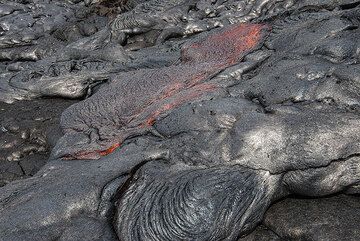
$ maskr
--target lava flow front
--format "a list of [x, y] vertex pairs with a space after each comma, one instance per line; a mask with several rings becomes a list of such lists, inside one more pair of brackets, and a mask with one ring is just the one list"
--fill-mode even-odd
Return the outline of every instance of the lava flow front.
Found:
[[73, 150], [66, 153], [76, 159], [81, 159], [85, 156], [77, 153], [97, 153], [97, 158], [112, 152], [126, 139], [130, 136], [140, 135], [148, 131], [148, 127], [154, 124], [158, 117], [183, 104], [197, 99], [205, 94], [221, 87], [214, 84], [206, 83], [210, 78], [226, 68], [242, 60], [244, 56], [260, 47], [270, 27], [263, 24], [237, 24], [215, 31], [207, 37], [190, 44], [183, 46], [181, 53], [181, 60], [180, 64], [158, 69], [142, 69], [125, 73], [102, 88], [91, 97], [71, 107], [64, 112], [62, 119], [62, 126], [65, 131], [69, 130], [82, 133], [90, 133], [95, 129], [97, 134], [91, 134], [90, 143], [96, 143], [98, 150], [90, 150], [84, 145], [77, 145], [80, 149], [74, 153]]

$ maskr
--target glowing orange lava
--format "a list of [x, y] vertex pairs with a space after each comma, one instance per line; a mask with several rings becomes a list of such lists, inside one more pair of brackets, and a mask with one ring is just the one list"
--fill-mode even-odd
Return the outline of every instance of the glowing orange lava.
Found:
[[[208, 37], [194, 43], [184, 45], [181, 51], [181, 63], [177, 65], [161, 68], [141, 78], [150, 78], [157, 81], [157, 78], [163, 82], [159, 82], [159, 90], [155, 95], [150, 95], [141, 107], [135, 113], [131, 118], [139, 128], [138, 132], [152, 126], [161, 115], [187, 102], [195, 100], [206, 93], [219, 89], [219, 85], [206, 83], [206, 81], [224, 69], [239, 62], [248, 53], [254, 50], [262, 43], [266, 36], [270, 27], [264, 24], [253, 24], [249, 23], [243, 24], [232, 25], [216, 31]], [[96, 151], [97, 155], [104, 156], [110, 154], [122, 144], [116, 143], [105, 150]], [[121, 142], [128, 137], [124, 135], [116, 140]], [[166, 82], [163, 81], [166, 75]]]
[[116, 149], [122, 145], [120, 143], [116, 143], [114, 144], [107, 149], [102, 151], [98, 151], [98, 153], [102, 156], [103, 156], [107, 155], [111, 153]]
[[183, 104], [189, 101], [194, 100], [198, 98], [202, 95], [208, 92], [216, 90], [218, 88], [216, 85], [212, 84], [202, 83], [203, 84], [199, 84], [188, 90], [186, 94], [175, 97], [173, 101], [167, 104], [162, 105], [157, 111], [156, 111], [141, 125], [142, 127], [151, 126], [155, 123], [156, 119], [162, 114]]

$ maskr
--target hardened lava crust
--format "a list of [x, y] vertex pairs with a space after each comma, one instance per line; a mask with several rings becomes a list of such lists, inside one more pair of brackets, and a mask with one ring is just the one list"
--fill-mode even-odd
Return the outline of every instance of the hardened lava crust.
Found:
[[352, 0], [64, 0], [0, 0], [0, 241], [7, 241], [194, 241], [279, 241], [286, 240], [333, 241], [359, 241], [360, 226], [360, 1]]

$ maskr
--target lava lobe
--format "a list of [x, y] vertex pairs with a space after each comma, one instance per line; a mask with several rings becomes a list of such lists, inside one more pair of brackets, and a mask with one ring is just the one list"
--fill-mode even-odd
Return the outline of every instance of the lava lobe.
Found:
[[89, 98], [68, 108], [63, 114], [61, 120], [61, 125], [65, 134], [60, 140], [53, 151], [53, 158], [61, 157], [69, 159], [97, 159], [103, 155], [109, 154], [121, 144], [126, 138], [143, 134], [150, 131], [157, 118], [165, 114], [170, 110], [185, 103], [198, 99], [206, 94], [221, 89], [219, 85], [207, 81], [224, 69], [241, 61], [244, 56], [260, 47], [268, 33], [269, 26], [264, 24], [248, 24], [233, 25], [214, 31], [204, 38], [200, 38], [182, 47], [181, 60], [179, 64], [157, 69], [144, 69], [122, 73]]

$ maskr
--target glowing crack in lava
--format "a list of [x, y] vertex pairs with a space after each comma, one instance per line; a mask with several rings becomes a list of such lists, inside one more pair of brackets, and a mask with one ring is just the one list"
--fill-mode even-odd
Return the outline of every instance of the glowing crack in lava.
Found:
[[262, 24], [238, 24], [221, 29], [196, 42], [184, 45], [181, 50], [181, 60], [180, 64], [158, 69], [143, 69], [129, 72], [121, 73], [107, 85], [103, 86], [99, 91], [89, 98], [68, 108], [62, 115], [61, 124], [65, 134], [54, 149], [53, 156], [58, 157], [64, 157], [72, 159], [80, 159], [89, 158], [96, 159], [113, 151], [126, 139], [132, 136], [140, 135], [149, 131], [157, 118], [178, 106], [196, 99], [207, 93], [217, 90], [221, 87], [205, 81], [226, 68], [242, 60], [245, 55], [255, 50], [261, 46], [269, 30], [269, 26]]

